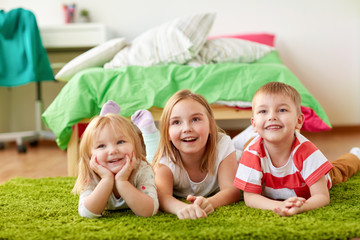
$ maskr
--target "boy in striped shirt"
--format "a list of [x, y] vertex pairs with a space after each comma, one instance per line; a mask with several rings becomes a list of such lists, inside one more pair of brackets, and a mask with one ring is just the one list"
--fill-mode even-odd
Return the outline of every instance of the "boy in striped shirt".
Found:
[[297, 90], [286, 84], [278, 82], [271, 82], [261, 87], [254, 95], [252, 103], [253, 115], [251, 119], [251, 123], [254, 129], [259, 135], [252, 140], [246, 148], [241, 158], [234, 182], [235, 186], [244, 191], [244, 203], [249, 207], [272, 210], [276, 214], [283, 216], [290, 216], [325, 206], [330, 202], [329, 190], [332, 186], [345, 181], [360, 170], [360, 148], [353, 148], [351, 153], [344, 154], [338, 159], [330, 163], [324, 155], [308, 140], [296, 130], [300, 130], [304, 121], [304, 116], [300, 110], [301, 98]]

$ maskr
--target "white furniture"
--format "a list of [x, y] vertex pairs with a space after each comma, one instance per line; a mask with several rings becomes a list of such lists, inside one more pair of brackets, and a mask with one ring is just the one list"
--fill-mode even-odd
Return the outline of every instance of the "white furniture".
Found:
[[51, 65], [55, 74], [68, 62], [77, 56], [83, 53], [91, 48], [96, 46], [104, 42], [109, 39], [109, 35], [105, 25], [101, 23], [70, 23], [72, 24], [67, 24], [51, 26], [45, 26], [40, 28], [40, 32], [42, 39], [43, 45], [47, 50]]
[[100, 23], [72, 23], [62, 25], [41, 27], [40, 30], [43, 44], [45, 48], [86, 48], [93, 47], [106, 41], [108, 37], [105, 25]]

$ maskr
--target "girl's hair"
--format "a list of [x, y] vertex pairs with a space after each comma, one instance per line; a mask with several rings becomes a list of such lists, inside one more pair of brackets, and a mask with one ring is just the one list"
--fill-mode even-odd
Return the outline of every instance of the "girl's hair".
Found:
[[176, 148], [170, 140], [169, 133], [170, 117], [173, 108], [176, 104], [182, 100], [189, 99], [193, 100], [199, 103], [206, 109], [206, 113], [210, 123], [209, 130], [210, 133], [207, 141], [204, 155], [201, 161], [201, 169], [208, 172], [212, 174], [214, 173], [214, 164], [217, 152], [217, 146], [218, 132], [224, 132], [216, 124], [214, 117], [213, 112], [209, 104], [206, 99], [199, 94], [193, 93], [189, 90], [185, 89], [177, 92], [168, 100], [163, 110], [160, 120], [160, 142], [154, 157], [153, 166], [156, 167], [162, 157], [166, 157], [168, 160], [172, 161], [176, 164], [181, 165], [181, 158], [179, 150]]
[[133, 146], [136, 159], [146, 160], [143, 154], [143, 149], [141, 140], [138, 134], [132, 124], [129, 120], [117, 114], [111, 114], [111, 113], [104, 116], [97, 116], [93, 118], [83, 133], [79, 149], [79, 153], [78, 176], [74, 187], [72, 191], [74, 193], [80, 193], [88, 187], [90, 183], [94, 182], [97, 177], [95, 173], [90, 167], [91, 151], [94, 146], [95, 141], [104, 127], [109, 125], [112, 129], [114, 133], [121, 131], [123, 135], [127, 137], [127, 139]]
[[254, 95], [253, 100], [253, 104], [256, 96], [260, 94], [281, 94], [288, 97], [293, 100], [294, 103], [299, 114], [301, 113], [301, 97], [297, 90], [293, 87], [287, 84], [280, 82], [269, 82], [258, 89]]

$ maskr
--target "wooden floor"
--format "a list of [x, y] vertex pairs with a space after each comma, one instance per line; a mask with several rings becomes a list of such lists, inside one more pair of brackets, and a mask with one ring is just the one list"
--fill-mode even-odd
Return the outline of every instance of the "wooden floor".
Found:
[[[34, 147], [28, 147], [28, 151], [24, 154], [20, 154], [17, 152], [15, 144], [11, 144], [3, 150], [0, 150], [0, 184], [14, 177], [39, 178], [44, 177], [67, 176], [67, 167], [66, 152], [59, 149], [54, 142], [49, 142], [40, 142], [38, 146]], [[341, 127], [335, 128], [331, 131], [318, 133], [301, 132], [310, 140], [327, 156], [330, 161], [333, 160], [342, 154], [349, 151], [354, 146], [360, 147], [360, 126], [354, 127]], [[230, 136], [237, 134], [237, 131], [229, 131]]]

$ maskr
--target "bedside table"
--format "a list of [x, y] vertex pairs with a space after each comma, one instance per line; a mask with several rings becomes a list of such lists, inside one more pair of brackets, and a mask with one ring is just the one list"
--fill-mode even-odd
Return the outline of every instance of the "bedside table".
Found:
[[72, 23], [62, 25], [41, 27], [40, 32], [43, 44], [47, 51], [50, 62], [55, 75], [65, 64], [74, 58], [88, 50], [104, 42], [109, 39], [108, 33], [104, 24], [98, 23]]

